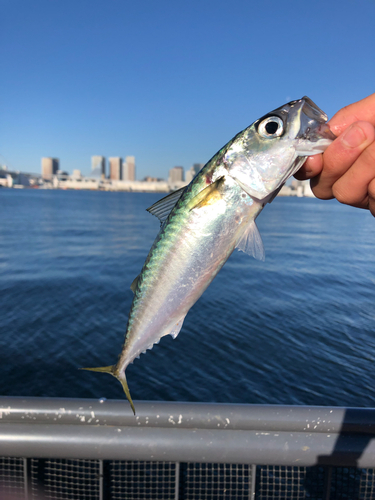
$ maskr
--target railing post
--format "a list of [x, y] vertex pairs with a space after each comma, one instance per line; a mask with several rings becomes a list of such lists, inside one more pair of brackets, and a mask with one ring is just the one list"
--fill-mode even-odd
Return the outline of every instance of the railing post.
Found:
[[175, 500], [178, 500], [179, 498], [180, 479], [180, 464], [179, 462], [175, 462]]
[[250, 494], [250, 498], [251, 500], [255, 499], [256, 478], [256, 465], [252, 464], [251, 467], [251, 477]]
[[27, 458], [23, 458], [23, 465], [24, 485], [24, 496], [25, 500], [29, 500], [29, 491], [30, 487], [29, 480], [29, 473], [28, 460]]
[[324, 500], [329, 500], [330, 498], [331, 487], [332, 471], [332, 467], [330, 466], [325, 469], [326, 473], [325, 474], [324, 487], [323, 496]]
[[99, 500], [104, 500], [103, 489], [103, 477], [104, 473], [103, 468], [103, 460], [99, 460]]

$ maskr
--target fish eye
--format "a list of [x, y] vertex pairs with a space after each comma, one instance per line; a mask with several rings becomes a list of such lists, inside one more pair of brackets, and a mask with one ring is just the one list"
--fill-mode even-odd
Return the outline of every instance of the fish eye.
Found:
[[271, 138], [280, 137], [284, 130], [284, 125], [282, 120], [277, 116], [269, 116], [260, 123], [258, 127], [258, 132], [262, 137], [267, 138]]

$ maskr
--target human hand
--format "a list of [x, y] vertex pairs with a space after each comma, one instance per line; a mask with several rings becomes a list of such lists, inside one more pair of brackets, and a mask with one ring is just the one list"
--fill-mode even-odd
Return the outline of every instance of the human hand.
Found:
[[338, 138], [327, 148], [324, 154], [309, 157], [301, 169], [296, 173], [295, 177], [300, 180], [310, 179], [311, 188], [316, 197], [322, 199], [329, 199], [336, 198], [339, 202], [360, 208], [369, 209], [375, 218], [375, 93], [366, 98], [343, 108], [336, 113], [328, 123], [332, 131]]

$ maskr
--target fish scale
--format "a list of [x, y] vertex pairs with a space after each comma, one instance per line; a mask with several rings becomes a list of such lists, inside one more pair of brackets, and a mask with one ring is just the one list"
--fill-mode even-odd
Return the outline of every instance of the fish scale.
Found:
[[326, 123], [327, 117], [309, 98], [305, 97], [283, 106], [269, 113], [235, 136], [212, 158], [187, 187], [169, 195], [149, 208], [149, 212], [159, 217], [161, 228], [150, 250], [140, 274], [131, 285], [134, 295], [127, 326], [124, 345], [116, 365], [104, 367], [84, 369], [112, 374], [120, 381], [134, 413], [135, 409], [130, 394], [125, 375], [126, 367], [144, 351], [149, 349], [165, 335], [177, 336], [188, 311], [204, 292], [236, 248], [260, 259], [264, 259], [264, 250], [255, 220], [266, 204], [271, 202], [287, 179], [300, 167], [307, 156], [322, 153], [335, 138]]

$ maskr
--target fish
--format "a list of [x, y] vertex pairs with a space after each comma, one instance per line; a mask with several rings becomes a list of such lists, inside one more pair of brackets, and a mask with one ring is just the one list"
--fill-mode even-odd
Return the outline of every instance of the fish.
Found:
[[135, 416], [135, 408], [130, 393], [125, 374], [127, 366], [166, 335], [176, 338], [180, 331], [187, 313], [208, 287], [235, 249], [239, 250], [264, 261], [264, 248], [255, 220], [267, 203], [271, 203], [287, 180], [300, 168], [308, 156], [322, 153], [336, 137], [327, 126], [327, 115], [307, 96], [298, 100], [292, 101], [263, 116], [239, 133], [214, 155], [195, 177], [189, 185], [168, 195], [146, 210], [160, 219], [161, 227], [139, 275], [131, 285], [134, 295], [129, 316], [123, 348], [115, 365], [96, 368], [83, 368], [87, 370], [107, 373], [119, 380]]

